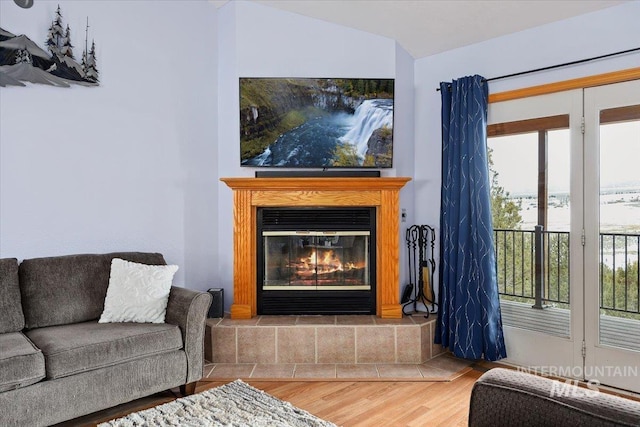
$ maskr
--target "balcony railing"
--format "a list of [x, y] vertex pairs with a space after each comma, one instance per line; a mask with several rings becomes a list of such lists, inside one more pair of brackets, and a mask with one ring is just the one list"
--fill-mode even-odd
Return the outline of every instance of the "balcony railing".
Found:
[[639, 302], [640, 298], [640, 264], [639, 260], [640, 234], [622, 234], [600, 233], [600, 281], [601, 285], [600, 292], [600, 303], [601, 309], [620, 313], [631, 313], [640, 314]]
[[548, 304], [569, 304], [569, 268], [570, 264], [569, 251], [569, 232], [558, 232], [542, 231], [542, 227], [537, 227], [535, 231], [494, 229], [494, 241], [496, 252], [496, 269], [499, 288], [501, 294], [533, 301], [535, 308], [541, 308]]
[[[550, 304], [568, 308], [570, 297], [570, 267], [569, 232], [543, 231], [539, 225], [535, 231], [494, 229], [494, 242], [496, 253], [496, 272], [500, 294], [522, 302], [532, 302], [534, 308], [541, 308]], [[621, 234], [601, 233], [600, 238], [600, 308], [609, 314], [627, 317], [640, 315], [640, 264], [638, 256], [640, 245], [640, 234]]]

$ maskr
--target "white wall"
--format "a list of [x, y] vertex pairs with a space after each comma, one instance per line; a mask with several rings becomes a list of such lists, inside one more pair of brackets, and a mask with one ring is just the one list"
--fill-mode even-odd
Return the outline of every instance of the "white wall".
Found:
[[75, 56], [81, 58], [87, 16], [90, 24], [90, 39], [95, 39], [101, 84], [94, 88], [79, 87], [62, 88], [40, 85], [0, 88], [0, 257], [26, 258], [78, 253], [98, 253], [112, 251], [155, 251], [163, 253], [168, 262], [181, 266], [174, 283], [197, 289], [204, 289], [217, 280], [217, 260], [214, 253], [217, 231], [216, 96], [216, 9], [211, 3], [199, 1], [59, 1], [36, 1], [32, 9], [21, 9], [11, 1], [0, 1], [0, 27], [16, 34], [25, 34], [42, 47], [56, 8], [60, 4], [64, 22], [70, 24]]
[[[414, 136], [415, 111], [414, 86], [414, 58], [399, 45], [396, 45], [396, 69], [395, 84], [396, 98], [394, 102], [394, 168], [399, 171], [398, 176], [414, 177], [415, 172], [415, 164], [414, 159], [415, 155]], [[406, 243], [406, 228], [414, 224], [422, 224], [421, 219], [414, 214], [415, 208], [414, 185], [413, 179], [407, 183], [400, 193], [400, 201], [401, 211], [406, 212], [406, 218], [401, 218], [400, 227], [400, 280], [399, 293], [409, 281], [408, 262]]]
[[[490, 78], [635, 48], [640, 40], [640, 26], [637, 21], [640, 16], [640, 2], [630, 2], [625, 4], [501, 37], [415, 61], [415, 163], [415, 215], [429, 224], [434, 224], [439, 229], [441, 173], [441, 131], [440, 127], [441, 107], [440, 93], [435, 91], [441, 81], [449, 81], [464, 76], [478, 74]], [[493, 93], [636, 67], [640, 66], [640, 53], [636, 53], [564, 68], [496, 81], [489, 83], [489, 92]]]
[[[406, 226], [415, 223], [439, 226], [440, 172], [440, 96], [435, 90], [439, 82], [475, 73], [491, 77], [636, 47], [640, 36], [640, 2], [629, 3], [415, 61], [393, 40], [252, 3], [235, 1], [218, 10], [207, 1], [139, 1], [60, 1], [64, 21], [71, 26], [76, 57], [81, 55], [85, 20], [90, 19], [90, 36], [96, 40], [101, 83], [97, 88], [74, 87], [67, 89], [32, 84], [25, 88], [0, 88], [0, 256], [23, 258], [71, 253], [134, 250], [163, 252], [168, 262], [181, 265], [175, 281], [195, 289], [225, 287], [226, 310], [232, 301], [232, 194], [218, 177], [252, 176], [255, 169], [239, 167], [238, 76], [396, 78], [396, 109], [394, 131], [394, 169], [384, 171], [385, 175], [415, 177], [401, 193], [401, 205], [409, 211]], [[0, 1], [0, 26], [8, 31], [25, 34], [42, 46], [58, 2], [38, 1], [27, 11], [6, 0]], [[640, 58], [638, 54], [490, 83], [493, 92], [638, 66]], [[401, 286], [406, 282], [406, 259], [401, 259]]]
[[[254, 176], [255, 168], [240, 167], [239, 136], [239, 77], [291, 77], [396, 78], [396, 112], [394, 116], [394, 169], [382, 171], [389, 176], [405, 176], [412, 173], [413, 129], [413, 61], [408, 54], [399, 52], [394, 40], [249, 2], [236, 1], [228, 3], [219, 10], [219, 54], [220, 73], [219, 90], [218, 165], [220, 177]], [[233, 268], [232, 245], [233, 240], [232, 191], [223, 183], [219, 183], [219, 252], [220, 274], [225, 291], [225, 307], [227, 311], [232, 301], [233, 283]]]

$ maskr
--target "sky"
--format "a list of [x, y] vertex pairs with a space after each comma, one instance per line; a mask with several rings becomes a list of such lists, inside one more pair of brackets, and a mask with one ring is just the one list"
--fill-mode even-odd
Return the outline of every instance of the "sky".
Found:
[[[603, 125], [600, 128], [600, 150], [601, 188], [614, 188], [622, 186], [640, 188], [640, 121], [627, 122]], [[537, 194], [537, 132], [518, 135], [490, 138], [487, 145], [493, 150], [492, 157], [495, 170], [499, 173], [498, 183], [513, 196], [527, 194]], [[569, 130], [549, 131], [548, 158], [549, 188], [550, 193], [568, 193], [569, 188], [570, 164]]]

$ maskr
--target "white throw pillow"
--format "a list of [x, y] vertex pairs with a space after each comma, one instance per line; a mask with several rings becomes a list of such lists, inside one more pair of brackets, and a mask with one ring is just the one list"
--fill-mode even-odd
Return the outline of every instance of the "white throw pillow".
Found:
[[164, 323], [169, 295], [174, 274], [179, 268], [175, 265], [146, 265], [115, 258], [111, 262], [110, 278], [104, 305], [104, 310], [98, 323], [130, 322], [147, 323]]

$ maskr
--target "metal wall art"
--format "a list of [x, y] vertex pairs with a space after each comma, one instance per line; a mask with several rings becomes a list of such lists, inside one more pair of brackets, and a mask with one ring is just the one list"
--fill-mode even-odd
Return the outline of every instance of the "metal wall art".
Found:
[[0, 27], [0, 86], [26, 86], [24, 82], [62, 87], [69, 87], [73, 84], [88, 86], [99, 86], [99, 75], [96, 58], [96, 49], [94, 40], [89, 46], [88, 33], [89, 29], [88, 18], [85, 32], [84, 48], [79, 63], [74, 54], [74, 46], [71, 42], [71, 30], [68, 24], [64, 25], [60, 6], [58, 6], [53, 20], [50, 25], [45, 42], [46, 50], [40, 47], [26, 35], [16, 35]]

